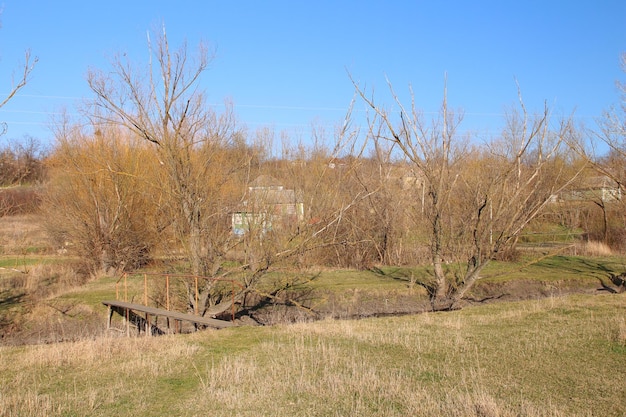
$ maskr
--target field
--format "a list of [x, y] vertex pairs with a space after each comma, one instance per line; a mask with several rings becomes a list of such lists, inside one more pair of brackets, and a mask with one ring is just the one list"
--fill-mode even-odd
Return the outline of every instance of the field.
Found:
[[332, 320], [265, 327], [246, 327], [165, 337], [102, 337], [58, 344], [0, 348], [0, 414], [6, 416], [138, 415], [217, 416], [273, 416], [280, 415], [321, 416], [373, 415], [380, 416], [624, 416], [626, 409], [626, 302], [623, 295], [574, 295], [570, 296], [485, 305], [454, 312], [356, 320]]
[[[460, 311], [429, 313], [426, 293], [419, 283], [427, 271], [422, 268], [385, 268], [366, 271], [328, 270], [315, 272], [316, 279], [297, 289], [303, 295], [302, 302], [316, 311], [316, 315], [279, 304], [267, 306], [258, 316], [269, 326], [249, 326], [156, 337], [125, 337], [123, 332], [105, 330], [105, 310], [100, 301], [115, 297], [116, 277], [85, 278], [72, 272], [70, 259], [45, 249], [39, 230], [0, 224], [0, 240], [3, 250], [0, 269], [0, 416], [174, 416], [286, 416], [626, 416], [626, 295], [597, 290], [610, 272], [621, 273], [625, 267], [623, 257], [560, 255], [492, 263]], [[141, 281], [129, 285], [135, 297], [144, 289]]]

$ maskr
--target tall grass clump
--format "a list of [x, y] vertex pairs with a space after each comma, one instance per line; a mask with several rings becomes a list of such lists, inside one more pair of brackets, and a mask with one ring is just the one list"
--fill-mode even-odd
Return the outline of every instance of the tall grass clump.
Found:
[[596, 241], [587, 241], [577, 244], [577, 253], [583, 256], [597, 256], [604, 257], [613, 255], [613, 252], [610, 247], [606, 244], [602, 242]]

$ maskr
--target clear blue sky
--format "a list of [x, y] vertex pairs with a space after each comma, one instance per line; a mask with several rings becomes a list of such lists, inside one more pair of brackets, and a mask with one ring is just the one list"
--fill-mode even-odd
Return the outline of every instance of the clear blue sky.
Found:
[[11, 72], [18, 67], [27, 48], [40, 59], [30, 82], [12, 102], [0, 110], [0, 121], [6, 121], [9, 131], [2, 141], [30, 135], [44, 142], [53, 142], [49, 124], [52, 115], [63, 108], [73, 114], [80, 99], [91, 95], [84, 78], [89, 67], [107, 70], [111, 56], [124, 51], [136, 62], [147, 61], [146, 31], [164, 22], [173, 45], [185, 39], [193, 48], [201, 38], [216, 47], [216, 57], [202, 84], [215, 104], [227, 97], [233, 99], [239, 119], [252, 131], [263, 125], [287, 131], [294, 137], [308, 135], [312, 122], [329, 128], [341, 122], [354, 93], [347, 72], [385, 99], [386, 76], [404, 96], [410, 83], [413, 87], [418, 107], [426, 111], [436, 111], [442, 98], [444, 76], [447, 72], [449, 103], [466, 111], [464, 129], [496, 134], [502, 124], [503, 108], [516, 104], [518, 80], [528, 108], [540, 110], [545, 100], [558, 115], [575, 112], [577, 120], [589, 123], [610, 105], [619, 101], [614, 81], [625, 78], [619, 66], [619, 54], [626, 51], [626, 0], [550, 1], [366, 1], [164, 1], [156, 0], [62, 1], [6, 0], [3, 4], [0, 33], [0, 92], [10, 90]]

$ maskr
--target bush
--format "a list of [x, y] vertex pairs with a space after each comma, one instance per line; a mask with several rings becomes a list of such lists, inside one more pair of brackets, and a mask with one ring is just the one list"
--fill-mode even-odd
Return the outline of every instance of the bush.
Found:
[[0, 190], [0, 216], [24, 214], [31, 214], [36, 212], [39, 207], [41, 199], [41, 193], [39, 187], [17, 187]]

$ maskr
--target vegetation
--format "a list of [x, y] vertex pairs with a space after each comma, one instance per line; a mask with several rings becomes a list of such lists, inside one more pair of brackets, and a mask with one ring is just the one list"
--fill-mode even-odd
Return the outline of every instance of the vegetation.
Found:
[[[187, 283], [182, 307], [206, 315], [218, 315], [233, 308], [243, 311], [252, 299], [261, 305], [316, 277], [316, 270], [331, 267], [367, 269], [394, 266], [419, 267], [429, 263], [425, 277], [413, 281], [427, 290], [433, 310], [459, 308], [492, 260], [518, 260], [521, 245], [546, 243], [544, 238], [530, 238], [526, 231], [558, 230], [566, 238], [553, 238], [555, 253], [581, 238], [601, 238], [602, 243], [620, 250], [625, 219], [615, 214], [622, 200], [610, 201], [587, 192], [579, 178], [593, 178], [597, 169], [581, 151], [574, 153], [564, 144], [574, 144], [580, 136], [571, 120], [551, 121], [549, 108], [536, 117], [528, 114], [522, 101], [519, 112], [509, 113], [502, 133], [483, 144], [456, 134], [463, 114], [448, 109], [445, 94], [439, 117], [427, 123], [417, 107], [405, 108], [390, 90], [401, 110], [398, 119], [356, 85], [357, 94], [372, 108], [373, 115], [364, 135], [348, 113], [342, 126], [329, 137], [322, 131], [315, 131], [312, 145], [289, 145], [286, 137], [280, 158], [265, 151], [274, 139], [271, 130], [258, 131], [253, 139], [238, 122], [229, 105], [221, 114], [208, 107], [198, 84], [213, 57], [202, 44], [193, 57], [185, 45], [178, 49], [171, 48], [164, 29], [148, 45], [151, 57], [146, 65], [135, 65], [123, 55], [111, 61], [111, 70], [91, 70], [87, 80], [95, 99], [82, 109], [88, 123], [59, 122], [55, 130], [57, 144], [45, 160], [47, 168], [41, 207], [54, 248], [80, 258], [81, 273], [95, 277], [120, 274], [158, 265], [163, 273], [189, 273], [203, 278], [198, 291]], [[233, 297], [225, 297], [217, 282], [236, 278], [242, 289]], [[33, 165], [33, 145], [20, 148], [28, 167]], [[266, 280], [264, 275], [287, 272], [291, 280]], [[20, 184], [26, 174], [9, 182]], [[17, 153], [6, 149], [7, 160]], [[235, 218], [246, 219], [235, 228]]]
[[[433, 268], [432, 280], [424, 284], [429, 291], [434, 309], [453, 309], [480, 277], [482, 271], [488, 263], [513, 246], [525, 228], [544, 208], [553, 196], [558, 194], [577, 177], [578, 172], [567, 168], [563, 162], [567, 150], [564, 144], [572, 133], [571, 120], [562, 121], [552, 128], [548, 108], [539, 116], [531, 117], [521, 101], [521, 114], [513, 113], [509, 115], [501, 138], [480, 145], [458, 137], [456, 133], [462, 121], [462, 113], [454, 113], [448, 107], [446, 93], [438, 117], [429, 124], [424, 121], [412, 98], [412, 108], [403, 107], [390, 85], [390, 90], [400, 110], [399, 120], [393, 120], [393, 115], [356, 85], [358, 93], [374, 113], [369, 129], [375, 142], [384, 141], [397, 148], [408, 164], [422, 192], [418, 221], [423, 224], [424, 236], [430, 251], [430, 263]], [[463, 264], [456, 272], [444, 266], [449, 262]]]
[[[429, 122], [413, 104], [408, 109], [391, 93], [400, 113], [392, 113], [355, 83], [356, 93], [372, 110], [368, 126], [356, 126], [349, 108], [343, 124], [330, 134], [315, 128], [312, 143], [296, 144], [283, 134], [282, 155], [272, 154], [274, 133], [266, 128], [250, 135], [228, 105], [222, 114], [211, 110], [197, 84], [212, 58], [202, 44], [193, 58], [186, 47], [171, 49], [164, 29], [149, 46], [151, 59], [144, 66], [116, 57], [108, 70], [91, 70], [87, 80], [95, 98], [82, 109], [85, 119], [75, 123], [63, 119], [55, 128], [56, 142], [48, 154], [29, 138], [0, 149], [0, 306], [0, 404], [0, 415], [314, 415], [573, 416], [624, 415], [626, 335], [626, 265], [621, 254], [626, 247], [623, 111], [610, 110], [595, 137], [611, 149], [608, 155], [595, 155], [572, 120], [551, 121], [549, 109], [535, 117], [523, 107], [507, 116], [502, 132], [484, 143], [457, 134], [463, 112], [448, 109], [445, 92], [440, 114]], [[163, 307], [164, 298], [177, 309], [222, 318], [234, 310], [238, 324], [264, 324], [156, 338], [121, 338], [115, 328], [105, 332], [103, 300], [116, 297], [122, 284], [125, 298]], [[0, 107], [25, 85], [33, 67], [27, 52], [23, 76]]]
[[578, 296], [486, 305], [451, 313], [428, 313], [422, 315], [354, 321], [326, 321], [269, 327], [248, 327], [156, 338], [101, 338], [62, 344], [0, 348], [0, 408], [4, 415], [58, 416], [79, 414], [100, 415], [204, 415], [209, 409], [212, 415], [261, 415], [496, 416], [621, 416], [625, 413], [626, 375], [623, 364], [626, 353], [625, 297]]

